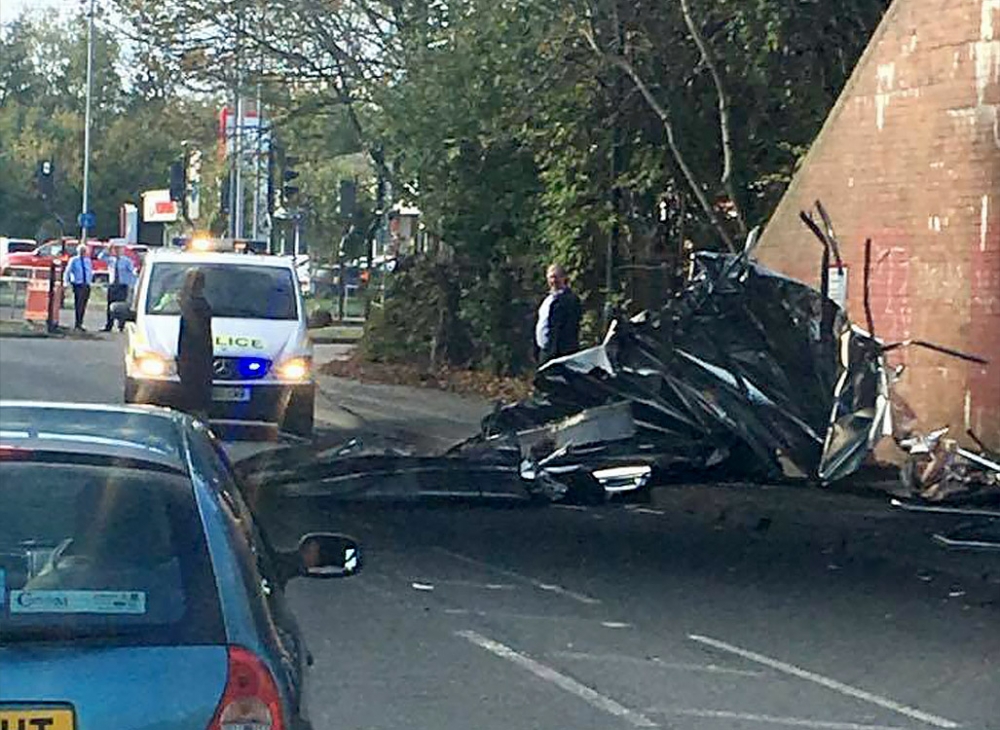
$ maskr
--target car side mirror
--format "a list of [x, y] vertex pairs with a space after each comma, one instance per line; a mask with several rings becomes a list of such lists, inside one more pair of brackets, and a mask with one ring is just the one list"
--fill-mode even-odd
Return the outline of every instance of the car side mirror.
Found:
[[111, 312], [113, 317], [119, 321], [124, 322], [136, 322], [136, 311], [130, 307], [127, 302], [116, 302], [111, 305]]
[[302, 537], [298, 546], [299, 576], [325, 579], [348, 577], [358, 573], [362, 566], [362, 557], [359, 544], [355, 539], [341, 534], [324, 533], [309, 533]]
[[328, 310], [318, 310], [310, 314], [308, 318], [307, 325], [308, 329], [318, 329], [330, 326], [334, 323], [332, 313]]

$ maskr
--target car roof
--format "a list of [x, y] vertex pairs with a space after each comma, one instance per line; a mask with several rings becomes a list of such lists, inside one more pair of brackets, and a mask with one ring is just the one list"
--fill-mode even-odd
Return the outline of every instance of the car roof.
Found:
[[191, 265], [199, 263], [210, 264], [227, 264], [289, 269], [293, 268], [290, 259], [275, 255], [227, 252], [199, 252], [150, 250], [147, 261], [151, 263], [165, 262], [180, 263]]
[[27, 401], [0, 401], [0, 445], [25, 449], [131, 460], [150, 463], [187, 473], [187, 446], [181, 433], [190, 417], [171, 410], [152, 406], [108, 405]]

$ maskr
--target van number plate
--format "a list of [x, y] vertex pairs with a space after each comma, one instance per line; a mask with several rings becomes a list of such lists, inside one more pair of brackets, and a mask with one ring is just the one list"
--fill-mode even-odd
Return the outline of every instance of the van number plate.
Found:
[[212, 397], [214, 401], [235, 402], [250, 402], [250, 388], [238, 386], [213, 386], [212, 391]]

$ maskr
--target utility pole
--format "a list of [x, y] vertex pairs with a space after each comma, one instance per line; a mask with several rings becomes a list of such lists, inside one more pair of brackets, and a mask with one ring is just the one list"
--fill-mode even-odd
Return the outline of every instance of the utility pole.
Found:
[[244, 213], [245, 203], [244, 199], [243, 162], [243, 143], [244, 103], [241, 93], [237, 98], [235, 143], [234, 147], [235, 181], [236, 197], [234, 203], [234, 238], [242, 238], [244, 227]]
[[244, 195], [242, 174], [243, 150], [242, 139], [244, 119], [244, 111], [242, 93], [243, 76], [242, 63], [242, 29], [243, 17], [238, 15], [236, 25], [235, 54], [235, 102], [233, 110], [235, 114], [232, 159], [232, 169], [230, 209], [231, 234], [233, 238], [242, 238], [243, 231]]
[[80, 243], [86, 243], [89, 229], [94, 226], [89, 214], [90, 135], [93, 73], [95, 0], [90, 0], [89, 9], [87, 45], [85, 120], [84, 138], [82, 206], [80, 220], [81, 230]]
[[261, 178], [261, 158], [263, 125], [262, 102], [261, 85], [258, 81], [256, 89], [256, 105], [255, 109], [257, 122], [254, 155], [254, 185], [252, 213], [253, 217], [252, 230], [252, 239], [257, 240], [259, 233], [259, 225], [261, 210], [260, 202]]
[[292, 255], [293, 267], [295, 267], [297, 273], [298, 261], [300, 256], [301, 234], [301, 221], [302, 215], [300, 210], [297, 210], [293, 215], [294, 224], [293, 237], [293, 251]]

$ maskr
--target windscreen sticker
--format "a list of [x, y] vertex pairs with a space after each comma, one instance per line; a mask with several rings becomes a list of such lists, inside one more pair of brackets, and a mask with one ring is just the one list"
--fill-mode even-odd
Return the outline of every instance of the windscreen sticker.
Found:
[[10, 591], [10, 614], [68, 613], [126, 614], [141, 615], [146, 613], [146, 593], [142, 591], [26, 590]]
[[214, 343], [215, 347], [222, 349], [234, 348], [239, 349], [246, 349], [263, 350], [265, 346], [264, 340], [260, 338], [248, 336], [217, 334], [214, 338]]

